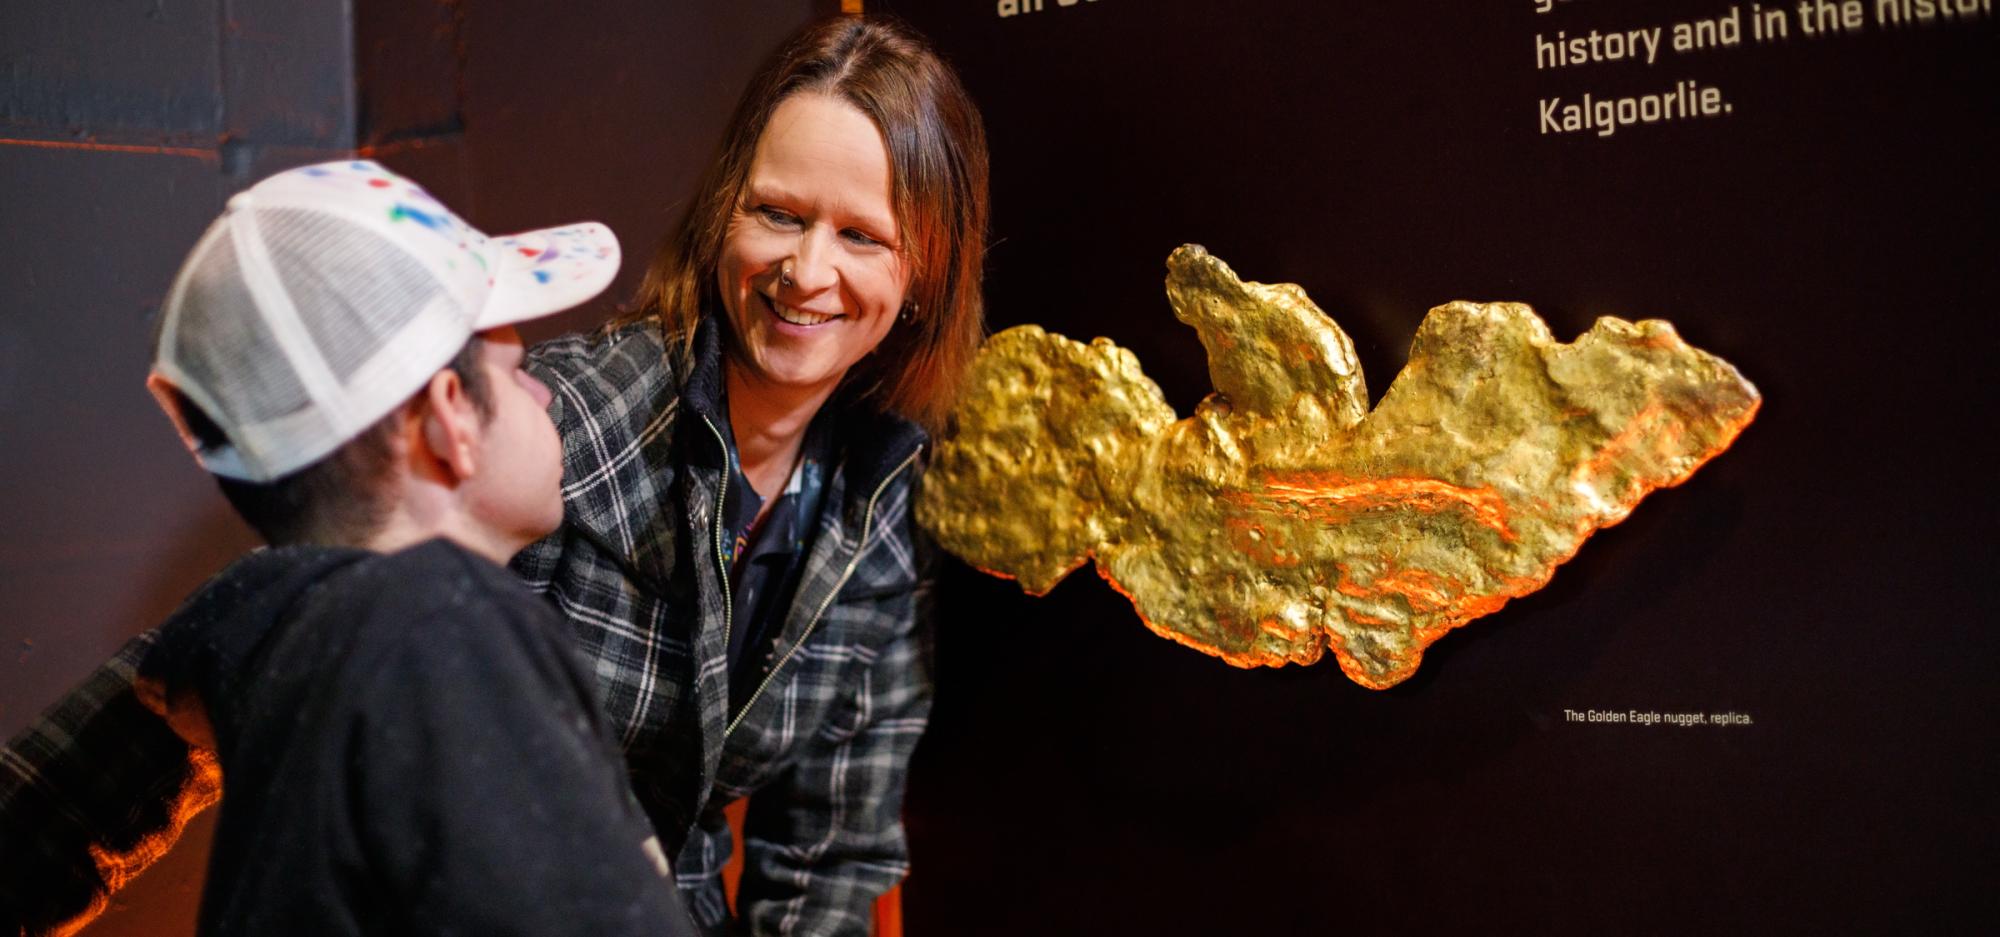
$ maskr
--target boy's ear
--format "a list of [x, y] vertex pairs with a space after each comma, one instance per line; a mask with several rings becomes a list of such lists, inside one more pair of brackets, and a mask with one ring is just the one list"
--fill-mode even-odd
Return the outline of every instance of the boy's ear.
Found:
[[169, 380], [157, 372], [151, 372], [146, 379], [147, 388], [173, 425], [190, 454], [198, 454], [201, 448], [201, 441], [191, 430], [181, 407], [183, 395]]
[[459, 374], [446, 367], [432, 377], [422, 392], [421, 423], [424, 444], [435, 459], [448, 468], [460, 480], [474, 476], [480, 467], [478, 460], [482, 424]]

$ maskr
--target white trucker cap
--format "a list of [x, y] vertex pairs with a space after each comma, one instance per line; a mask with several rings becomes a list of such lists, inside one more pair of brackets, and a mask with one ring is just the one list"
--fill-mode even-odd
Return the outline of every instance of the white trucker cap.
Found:
[[610, 284], [621, 262], [618, 242], [603, 224], [582, 223], [493, 238], [475, 230], [416, 185], [369, 160], [318, 164], [279, 173], [234, 196], [185, 260], [164, 304], [153, 370], [203, 410], [228, 437], [225, 445], [194, 448], [196, 459], [212, 474], [255, 482], [272, 481], [319, 461], [402, 404], [456, 356], [474, 333], [567, 310], [592, 298]]

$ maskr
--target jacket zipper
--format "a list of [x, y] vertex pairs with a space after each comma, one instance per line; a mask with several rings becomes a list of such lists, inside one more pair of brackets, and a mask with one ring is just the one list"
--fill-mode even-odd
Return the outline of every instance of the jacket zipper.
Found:
[[[726, 655], [733, 627], [733, 601], [727, 561], [723, 553], [723, 533], [725, 501], [734, 467], [730, 448], [719, 430], [705, 414], [701, 418], [714, 435], [725, 460], [724, 471], [718, 487], [713, 528], [713, 547], [719, 575], [724, 608], [724, 647]], [[725, 668], [725, 699], [727, 692], [727, 668]]]
[[889, 484], [921, 454], [922, 448], [918, 447], [882, 481], [871, 495], [864, 511], [859, 539], [847, 567], [819, 605], [799, 638], [774, 665], [725, 729], [723, 737], [726, 741], [792, 656], [811, 636], [824, 612], [854, 572], [866, 548], [876, 501]]

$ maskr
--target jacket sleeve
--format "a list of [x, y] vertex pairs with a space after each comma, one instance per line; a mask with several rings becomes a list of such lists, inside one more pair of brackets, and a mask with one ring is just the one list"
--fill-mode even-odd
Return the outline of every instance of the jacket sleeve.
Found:
[[852, 720], [834, 719], [855, 727], [851, 732], [821, 732], [805, 743], [803, 755], [785, 773], [751, 797], [745, 823], [745, 865], [737, 896], [740, 915], [753, 934], [869, 935], [874, 901], [908, 874], [908, 850], [901, 814], [908, 763], [927, 721], [933, 693], [930, 611], [931, 579], [927, 574], [902, 601], [903, 626], [879, 653], [851, 694]]
[[0, 915], [0, 935], [68, 932], [101, 913], [113, 891], [161, 856], [178, 839], [188, 819], [220, 797], [220, 773], [212, 752], [189, 747], [163, 720], [140, 703], [133, 689], [138, 667], [156, 640], [150, 631], [128, 642], [119, 653], [0, 750]]

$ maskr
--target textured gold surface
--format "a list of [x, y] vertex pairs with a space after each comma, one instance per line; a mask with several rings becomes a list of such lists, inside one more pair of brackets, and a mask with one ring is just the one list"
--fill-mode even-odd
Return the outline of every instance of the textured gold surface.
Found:
[[1368, 687], [1387, 688], [1414, 673], [1425, 647], [1453, 628], [1541, 587], [1592, 531], [1622, 520], [1647, 492], [1678, 483], [1729, 445], [1758, 409], [1759, 395], [1728, 363], [1684, 343], [1667, 322], [1601, 319], [1575, 343], [1559, 344], [1525, 304], [1455, 302], [1432, 310], [1419, 327], [1407, 364], [1373, 413], [1349, 338], [1294, 285], [1245, 283], [1199, 246], [1185, 246], [1168, 258], [1167, 292], [1177, 317], [1198, 330], [1216, 391], [1180, 421], [1131, 353], [1101, 338], [1087, 345], [1025, 325], [994, 335], [976, 360], [952, 436], [939, 444], [926, 477], [917, 517], [954, 555], [1041, 595], [1090, 557], [1156, 633], [1243, 666], [1314, 662], [1330, 647], [1347, 676]]

